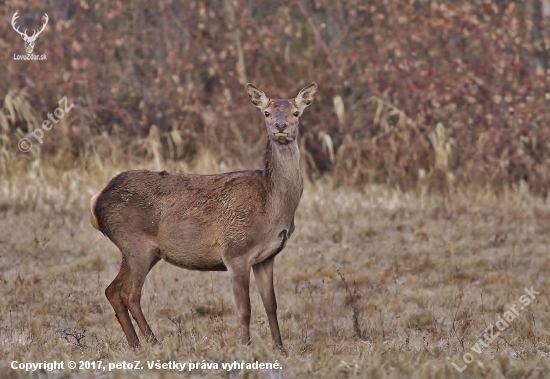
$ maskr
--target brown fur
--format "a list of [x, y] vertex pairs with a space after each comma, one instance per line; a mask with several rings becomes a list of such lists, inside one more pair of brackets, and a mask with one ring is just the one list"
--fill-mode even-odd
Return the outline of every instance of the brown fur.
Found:
[[126, 171], [116, 176], [97, 194], [91, 199], [91, 224], [103, 233], [123, 252], [120, 272], [105, 292], [131, 346], [137, 346], [139, 342], [128, 313], [128, 309], [142, 332], [150, 341], [157, 342], [144, 317], [140, 305], [141, 290], [147, 273], [161, 259], [180, 267], [194, 270], [229, 271], [235, 300], [239, 311], [243, 342], [249, 343], [250, 302], [249, 295], [249, 274], [252, 267], [268, 315], [273, 341], [278, 347], [283, 348], [276, 315], [276, 303], [273, 285], [273, 259], [284, 247], [294, 228], [294, 215], [301, 197], [303, 186], [299, 162], [300, 156], [297, 143], [299, 115], [313, 99], [317, 85], [312, 84], [301, 91], [295, 100], [269, 100], [262, 91], [251, 85], [247, 87], [250, 100], [265, 113], [268, 136], [264, 158], [264, 170], [248, 170], [215, 175], [202, 175], [160, 172], [144, 170]]

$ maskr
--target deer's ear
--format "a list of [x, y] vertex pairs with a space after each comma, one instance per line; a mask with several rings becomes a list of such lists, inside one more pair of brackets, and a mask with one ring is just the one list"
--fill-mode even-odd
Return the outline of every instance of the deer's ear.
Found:
[[269, 99], [264, 92], [260, 89], [249, 83], [248, 82], [246, 89], [247, 89], [247, 93], [250, 100], [255, 106], [261, 109], [264, 109], [267, 105], [269, 101]]
[[307, 86], [301, 90], [298, 94], [295, 99], [296, 104], [299, 106], [300, 110], [301, 111], [313, 102], [315, 95], [317, 91], [317, 85], [314, 81], [313, 83]]

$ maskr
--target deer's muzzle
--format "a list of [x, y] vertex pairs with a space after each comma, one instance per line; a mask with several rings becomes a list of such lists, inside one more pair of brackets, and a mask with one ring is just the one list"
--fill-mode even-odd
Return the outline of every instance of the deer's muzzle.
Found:
[[293, 140], [294, 138], [289, 135], [289, 133], [279, 132], [274, 134], [279, 143], [284, 144], [286, 144]]

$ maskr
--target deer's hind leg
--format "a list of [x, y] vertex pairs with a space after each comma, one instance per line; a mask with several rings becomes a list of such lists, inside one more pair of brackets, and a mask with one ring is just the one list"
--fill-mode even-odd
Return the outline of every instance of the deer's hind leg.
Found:
[[134, 348], [139, 345], [139, 340], [131, 321], [128, 311], [128, 309], [121, 296], [122, 283], [123, 279], [126, 275], [127, 269], [126, 261], [123, 257], [119, 272], [113, 281], [105, 290], [105, 294], [115, 312], [116, 317], [124, 332], [130, 346]]
[[139, 340], [128, 314], [128, 309], [136, 322], [140, 330], [147, 340], [153, 343], [158, 343], [158, 342], [146, 320], [140, 305], [141, 293], [147, 274], [160, 259], [158, 255], [158, 249], [145, 242], [138, 244], [134, 244], [130, 247], [119, 246], [123, 255], [123, 264], [119, 273], [113, 282], [106, 291], [107, 296], [114, 308], [118, 319], [126, 335], [128, 342], [131, 347], [135, 347], [139, 346]]

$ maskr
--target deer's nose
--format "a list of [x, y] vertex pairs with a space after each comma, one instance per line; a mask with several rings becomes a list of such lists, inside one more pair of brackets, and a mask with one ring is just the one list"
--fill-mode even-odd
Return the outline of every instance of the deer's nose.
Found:
[[277, 130], [280, 132], [284, 131], [284, 130], [288, 125], [288, 123], [286, 122], [275, 122], [274, 124]]

